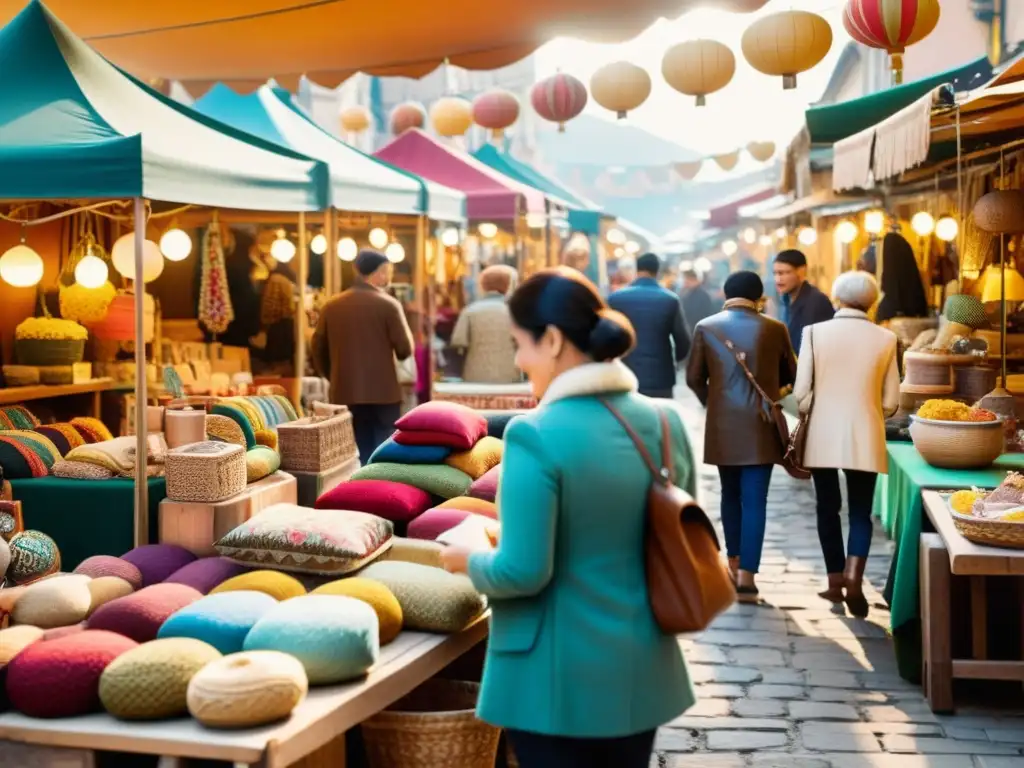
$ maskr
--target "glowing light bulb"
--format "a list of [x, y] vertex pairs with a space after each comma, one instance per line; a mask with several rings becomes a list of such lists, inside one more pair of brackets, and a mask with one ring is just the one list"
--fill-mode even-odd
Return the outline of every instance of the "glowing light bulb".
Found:
[[314, 236], [310, 242], [310, 250], [317, 255], [322, 255], [327, 252], [328, 245], [327, 240], [325, 235], [321, 233]]
[[627, 239], [625, 234], [622, 230], [615, 228], [611, 228], [607, 233], [606, 237], [609, 242], [615, 245], [624, 245]]
[[441, 243], [446, 247], [455, 247], [459, 242], [459, 231], [455, 228], [451, 227], [444, 230], [441, 235]]
[[277, 261], [281, 263], [287, 263], [291, 261], [296, 254], [297, 249], [294, 243], [287, 238], [282, 231], [277, 238], [271, 245], [270, 252], [272, 257]]
[[836, 225], [836, 235], [840, 242], [845, 245], [849, 245], [855, 241], [859, 231], [856, 223], [850, 220], [845, 220]]
[[630, 240], [625, 243], [625, 250], [630, 254], [637, 254], [640, 250], [640, 246], [638, 242]]
[[959, 224], [953, 216], [947, 215], [942, 217], [936, 222], [935, 229], [935, 234], [937, 238], [945, 242], [950, 242], [956, 239], [959, 233]]
[[160, 250], [167, 259], [174, 262], [178, 262], [185, 259], [190, 255], [193, 246], [191, 238], [185, 231], [178, 228], [173, 228], [166, 231], [161, 238], [159, 244]]
[[[118, 273], [127, 280], [136, 280], [135, 269], [135, 232], [121, 236], [114, 244], [111, 250], [111, 260]], [[143, 243], [143, 269], [142, 282], [148, 283], [156, 279], [161, 275], [164, 268], [164, 258], [157, 243], [147, 239]]]
[[338, 258], [344, 261], [350, 262], [354, 261], [358, 254], [358, 246], [355, 240], [350, 237], [344, 237], [339, 240], [337, 244], [337, 252]]
[[713, 265], [710, 259], [706, 257], [700, 257], [695, 261], [694, 266], [697, 271], [703, 273], [711, 271]]
[[788, 235], [788, 230], [784, 227], [779, 227], [775, 232], [775, 237], [780, 240], [784, 240]]
[[757, 241], [757, 234], [753, 227], [749, 227], [743, 231], [743, 238], [746, 243], [752, 245]]
[[405, 252], [404, 248], [401, 244], [396, 242], [388, 245], [385, 251], [386, 258], [392, 263], [398, 263], [404, 260], [405, 256]]
[[773, 239], [771, 235], [765, 234], [760, 237], [759, 241], [762, 246], [771, 246], [773, 242]]
[[86, 255], [77, 263], [74, 273], [76, 282], [83, 287], [89, 289], [97, 289], [106, 283], [109, 275], [108, 265], [101, 259], [93, 255]]
[[921, 237], [928, 237], [934, 232], [935, 226], [935, 219], [929, 212], [922, 211], [915, 214], [912, 218], [911, 223], [911, 227], [916, 234]]
[[798, 233], [798, 239], [801, 244], [805, 246], [809, 246], [815, 244], [818, 239], [818, 235], [817, 230], [811, 227], [802, 227]]
[[0, 258], [0, 278], [13, 287], [20, 287], [25, 288], [37, 285], [43, 277], [44, 267], [42, 259], [36, 251], [22, 243], [7, 250]]
[[379, 250], [385, 248], [389, 241], [389, 234], [383, 229], [378, 227], [371, 230], [368, 237], [371, 246]]
[[728, 257], [730, 257], [736, 254], [738, 250], [738, 244], [733, 240], [726, 240], [721, 245], [722, 252]]
[[864, 221], [864, 230], [870, 234], [877, 235], [883, 231], [885, 223], [885, 215], [883, 211], [875, 210], [865, 214]]
[[479, 234], [486, 239], [492, 239], [498, 234], [498, 228], [496, 224], [489, 222], [482, 222], [478, 228]]

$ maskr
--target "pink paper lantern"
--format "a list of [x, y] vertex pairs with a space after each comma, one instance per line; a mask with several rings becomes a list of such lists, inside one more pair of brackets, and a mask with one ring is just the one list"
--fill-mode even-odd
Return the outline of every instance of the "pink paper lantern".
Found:
[[514, 124], [519, 117], [520, 107], [519, 101], [514, 94], [506, 90], [496, 88], [479, 95], [473, 100], [472, 107], [473, 120], [477, 125], [490, 130], [493, 140], [500, 140], [504, 134], [504, 130]]
[[396, 136], [400, 135], [409, 129], [422, 129], [426, 122], [426, 112], [423, 106], [416, 102], [405, 102], [395, 107], [390, 116], [390, 124], [391, 132]]
[[543, 119], [558, 123], [560, 132], [564, 132], [564, 123], [579, 115], [586, 105], [588, 98], [586, 86], [578, 79], [570, 75], [558, 73], [535, 84], [531, 91], [531, 102], [534, 109]]

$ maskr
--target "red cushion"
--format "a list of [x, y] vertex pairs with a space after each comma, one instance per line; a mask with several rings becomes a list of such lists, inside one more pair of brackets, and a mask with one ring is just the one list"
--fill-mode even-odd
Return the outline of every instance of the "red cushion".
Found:
[[455, 527], [468, 517], [472, 516], [472, 512], [451, 508], [435, 508], [427, 511], [409, 523], [407, 530], [407, 537], [412, 539], [433, 540], [443, 533]]
[[104, 669], [121, 654], [138, 646], [136, 642], [124, 636], [104, 631], [84, 631], [49, 641], [35, 643], [16, 656], [6, 668], [6, 690], [12, 706], [27, 716], [41, 718], [73, 717], [101, 710], [98, 694], [99, 679]]
[[434, 431], [399, 431], [392, 434], [392, 439], [401, 445], [410, 446], [438, 446], [450, 448], [459, 451], [467, 450], [472, 447], [472, 443], [467, 446], [467, 441], [464, 436]]
[[320, 496], [315, 505], [317, 509], [345, 510], [369, 513], [393, 522], [406, 522], [415, 518], [434, 505], [433, 497], [424, 490], [400, 483], [381, 480], [351, 480], [342, 483]]
[[[416, 407], [400, 418], [395, 424], [400, 433], [407, 432], [445, 434], [460, 441], [458, 446], [451, 442], [437, 443], [432, 444], [447, 445], [467, 450], [483, 437], [487, 435], [487, 423], [484, 417], [472, 409], [458, 403], [441, 401], [431, 401]], [[423, 445], [425, 443], [404, 443], [396, 438], [399, 443]]]
[[116, 599], [99, 607], [88, 620], [88, 628], [107, 630], [121, 634], [138, 642], [147, 642], [156, 638], [159, 628], [174, 612], [200, 599], [202, 594], [192, 587], [181, 584], [168, 583], [150, 586], [130, 595]]
[[469, 490], [468, 495], [476, 498], [494, 502], [497, 494], [500, 465], [494, 467], [483, 475], [472, 484]]

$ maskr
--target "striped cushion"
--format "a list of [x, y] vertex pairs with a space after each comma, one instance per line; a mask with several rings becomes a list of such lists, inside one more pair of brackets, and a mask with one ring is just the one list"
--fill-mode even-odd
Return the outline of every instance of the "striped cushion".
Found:
[[109, 429], [100, 420], [89, 417], [79, 417], [74, 419], [70, 423], [82, 436], [86, 443], [92, 443], [101, 442], [112, 440], [113, 436]]
[[230, 418], [241, 428], [245, 441], [245, 448], [251, 448], [257, 445], [256, 441], [255, 430], [251, 421], [246, 412], [242, 409], [231, 403], [222, 402], [213, 406], [212, 413]]

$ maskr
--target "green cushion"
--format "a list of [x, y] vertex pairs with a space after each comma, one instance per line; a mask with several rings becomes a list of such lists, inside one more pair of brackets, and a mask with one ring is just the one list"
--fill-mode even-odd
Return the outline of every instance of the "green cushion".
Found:
[[264, 446], [257, 446], [247, 451], [246, 460], [247, 482], [252, 483], [259, 481], [278, 471], [281, 463], [281, 458], [279, 452]]
[[460, 631], [485, 610], [485, 600], [474, 588], [467, 577], [449, 573], [441, 569], [415, 563], [392, 561], [377, 561], [358, 573], [359, 577], [379, 582], [385, 586], [395, 595], [402, 609], [404, 628], [428, 632], [451, 633]]
[[473, 481], [469, 475], [462, 471], [446, 465], [408, 465], [383, 462], [369, 465], [358, 470], [352, 475], [352, 480], [382, 480], [400, 483], [419, 488], [433, 495], [446, 499], [465, 495]]

